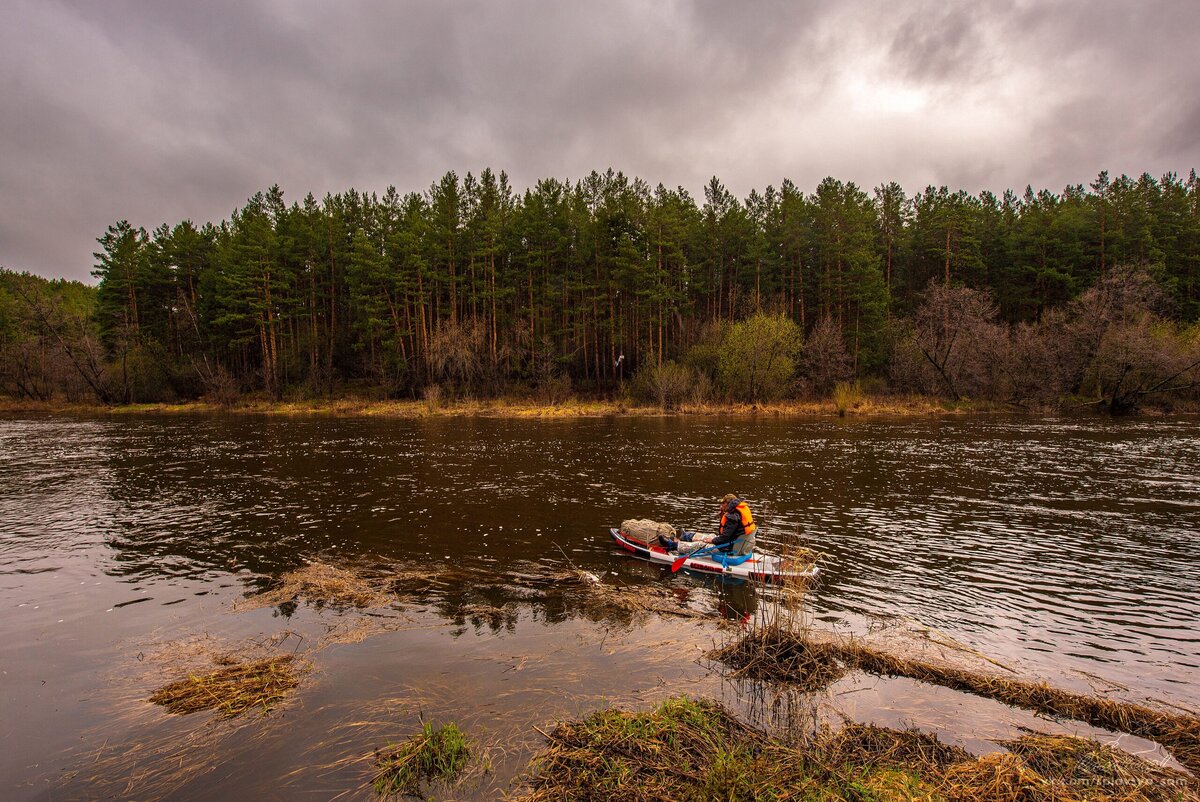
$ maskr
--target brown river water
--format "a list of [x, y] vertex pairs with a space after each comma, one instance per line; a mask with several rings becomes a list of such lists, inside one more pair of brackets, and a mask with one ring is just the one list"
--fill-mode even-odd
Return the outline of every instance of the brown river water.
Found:
[[[626, 517], [649, 517], [712, 532], [716, 500], [727, 491], [746, 495], [761, 525], [760, 545], [789, 532], [829, 555], [823, 579], [807, 601], [821, 625], [858, 631], [883, 618], [910, 618], [1030, 673], [1080, 691], [1107, 690], [1195, 709], [1200, 703], [1200, 420], [1184, 418], [1119, 421], [1015, 417], [839, 420], [674, 417], [560, 420], [336, 418], [200, 415], [0, 418], [0, 799], [293, 799], [368, 798], [363, 756], [420, 728], [420, 720], [455, 721], [489, 750], [493, 771], [456, 794], [489, 800], [511, 787], [552, 722], [612, 704], [640, 707], [677, 692], [715, 696], [751, 716], [762, 697], [721, 679], [701, 654], [729, 634], [712, 620], [606, 615], [540, 599], [506, 607], [502, 618], [463, 614], [472, 580], [537, 562], [569, 560], [608, 583], [660, 584], [696, 610], [735, 619], [764, 605], [763, 589], [664, 571], [615, 551], [606, 532]], [[174, 642], [258, 642], [303, 654], [344, 623], [345, 611], [302, 604], [236, 612], [232, 604], [312, 558], [458, 566], [466, 577], [405, 608], [386, 633], [313, 651], [314, 669], [292, 702], [268, 716], [221, 723], [205, 713], [174, 717], [149, 704], [139, 679], [155, 650]], [[828, 689], [851, 716], [876, 723], [923, 727], [980, 752], [1017, 726], [1050, 724], [992, 702], [908, 681], [858, 675]]]

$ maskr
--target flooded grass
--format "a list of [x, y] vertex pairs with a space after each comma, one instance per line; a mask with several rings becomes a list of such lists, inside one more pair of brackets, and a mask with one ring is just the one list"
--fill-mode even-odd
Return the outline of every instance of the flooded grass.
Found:
[[1200, 718], [1153, 709], [1141, 704], [1091, 696], [1053, 687], [1047, 683], [1010, 677], [940, 662], [915, 658], [874, 647], [858, 640], [774, 624], [751, 630], [735, 640], [709, 653], [710, 658], [730, 666], [732, 676], [795, 684], [806, 689], [819, 689], [851, 669], [880, 675], [906, 677], [995, 700], [1046, 715], [1077, 720], [1101, 728], [1143, 737], [1165, 746], [1182, 765], [1200, 772]]
[[230, 718], [251, 711], [267, 713], [300, 685], [300, 673], [306, 670], [306, 664], [292, 655], [281, 656], [243, 663], [235, 663], [205, 674], [191, 674], [184, 679], [173, 682], [155, 691], [150, 698], [150, 702], [163, 706], [172, 713], [185, 714], [205, 710], [216, 710], [222, 718]]
[[380, 750], [376, 755], [376, 772], [371, 784], [380, 796], [420, 795], [421, 783], [431, 781], [450, 782], [460, 775], [472, 758], [472, 752], [463, 734], [454, 721], [436, 728], [431, 722], [424, 722], [421, 732], [401, 744]]
[[728, 710], [714, 702], [677, 696], [646, 712], [601, 711], [578, 721], [561, 723], [546, 735], [548, 744], [533, 762], [526, 786], [513, 802], [543, 802], [566, 799], [600, 799], [639, 802], [656, 800], [770, 800], [797, 799], [827, 802], [838, 800], [944, 800], [948, 802], [1099, 802], [1109, 800], [1156, 802], [1194, 798], [1198, 788], [1193, 778], [1083, 739], [1031, 735], [1009, 746], [1012, 751], [976, 757], [929, 734], [853, 724], [837, 731], [824, 729], [799, 743], [784, 743], [738, 721]]
[[282, 575], [268, 590], [239, 601], [235, 606], [236, 611], [272, 606], [291, 601], [302, 599], [315, 605], [348, 608], [361, 608], [384, 607], [395, 601], [395, 596], [387, 591], [387, 580], [360, 567], [342, 567], [317, 561]]
[[1155, 741], [1167, 748], [1180, 763], [1194, 771], [1200, 771], [1200, 718], [1157, 710], [1135, 703], [1085, 695], [1054, 687], [1047, 683], [1016, 679], [905, 659], [857, 644], [845, 653], [852, 665], [872, 673], [907, 677], [967, 692], [1055, 717], [1069, 718], [1109, 730], [1127, 733]]

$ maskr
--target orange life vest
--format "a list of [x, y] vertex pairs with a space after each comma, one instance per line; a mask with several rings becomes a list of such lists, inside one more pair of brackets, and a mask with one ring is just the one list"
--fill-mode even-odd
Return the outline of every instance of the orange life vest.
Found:
[[[744, 501], [739, 500], [734, 509], [739, 513], [743, 530], [743, 535], [746, 536], [753, 534], [756, 530], [756, 525], [753, 521], [750, 509]], [[725, 526], [728, 514], [723, 512], [720, 522], [720, 531], [724, 531]]]

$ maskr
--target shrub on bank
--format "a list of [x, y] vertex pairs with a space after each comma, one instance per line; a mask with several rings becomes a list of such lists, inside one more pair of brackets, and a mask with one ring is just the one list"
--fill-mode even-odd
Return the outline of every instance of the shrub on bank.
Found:
[[649, 364], [643, 367], [635, 376], [632, 385], [632, 394], [638, 402], [654, 404], [665, 409], [674, 409], [686, 403], [693, 403], [697, 401], [697, 394], [702, 381], [702, 375], [694, 368], [672, 361], [667, 361], [661, 365]]
[[779, 400], [787, 392], [795, 372], [795, 359], [800, 351], [803, 335], [798, 325], [790, 318], [782, 314], [768, 315], [759, 313], [730, 327], [724, 338], [717, 368], [717, 384], [723, 392], [733, 399], [750, 402]]

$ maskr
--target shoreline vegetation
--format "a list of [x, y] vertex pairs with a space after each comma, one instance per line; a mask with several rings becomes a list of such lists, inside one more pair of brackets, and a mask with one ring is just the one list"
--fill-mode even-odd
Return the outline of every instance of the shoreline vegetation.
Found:
[[412, 418], [457, 417], [551, 419], [559, 418], [709, 416], [824, 417], [836, 416], [885, 417], [1020, 413], [1020, 409], [988, 402], [950, 401], [934, 397], [913, 395], [897, 396], [860, 397], [842, 406], [835, 399], [754, 403], [694, 403], [668, 407], [631, 401], [572, 398], [550, 403], [533, 398], [472, 399], [431, 402], [427, 400], [376, 400], [352, 397], [277, 401], [266, 398], [243, 398], [229, 405], [206, 400], [104, 405], [96, 403], [0, 398], [0, 413], [112, 415], [158, 415], [224, 413], [289, 416], [353, 416], [408, 419]]
[[[1130, 694], [1078, 693], [1024, 674], [949, 636], [908, 619], [855, 636], [814, 625], [805, 603], [809, 582], [782, 586], [750, 622], [737, 626], [694, 612], [686, 617], [710, 619], [725, 633], [705, 656], [710, 668], [751, 698], [775, 699], [776, 712], [740, 713], [713, 699], [679, 694], [632, 710], [606, 708], [533, 728], [544, 740], [520, 758], [523, 769], [507, 789], [495, 784], [493, 756], [507, 755], [452, 722], [438, 726], [421, 716], [420, 731], [372, 743], [372, 730], [364, 730], [333, 765], [358, 765], [362, 781], [353, 798], [402, 798], [430, 790], [490, 793], [518, 802], [564, 799], [659, 800], [867, 800], [893, 802], [1177, 802], [1200, 799], [1200, 712], [1148, 706]], [[308, 647], [297, 655], [280, 649], [289, 638], [251, 642], [243, 649], [211, 641], [169, 643], [147, 658], [160, 666], [153, 675], [173, 679], [148, 699], [175, 715], [208, 709], [220, 721], [258, 710], [240, 726], [255, 727], [276, 714], [272, 708], [299, 685], [292, 663], [305, 673], [325, 645], [356, 642], [388, 628]], [[1034, 712], [1046, 722], [1031, 730], [1014, 723], [1011, 733], [980, 755], [952, 743], [958, 732], [892, 729], [858, 721], [837, 708], [818, 716], [817, 709], [837, 698], [826, 689], [854, 671], [876, 676], [900, 676]], [[447, 575], [422, 583], [427, 571], [410, 567], [408, 576], [367, 560], [359, 563], [312, 563], [264, 583], [230, 608], [232, 614], [278, 605], [304, 604], [359, 620], [386, 613], [412, 624], [407, 612], [430, 602]], [[531, 565], [490, 581], [509, 592], [504, 609], [486, 610], [469, 594], [457, 600], [461, 617], [484, 620], [545, 596], [569, 598], [628, 623], [647, 613], [670, 619], [684, 612], [656, 586], [626, 585], [560, 564]], [[152, 788], [165, 794], [201, 771], [184, 760], [177, 771], [148, 775]], [[1160, 745], [1161, 752], [1073, 731], [1072, 720], [1115, 734], [1128, 733]], [[111, 768], [125, 784], [130, 764], [121, 754], [104, 765], [89, 766], [92, 784], [106, 782]], [[449, 585], [477, 585], [459, 575]], [[372, 714], [386, 729], [387, 715]]]
[[1195, 778], [1124, 751], [1088, 739], [1031, 732], [996, 745], [1004, 750], [977, 756], [943, 742], [934, 734], [846, 722], [840, 729], [822, 728], [799, 740], [783, 739], [746, 724], [716, 701], [679, 696], [643, 712], [602, 710], [576, 721], [562, 722], [545, 735], [548, 744], [534, 760], [527, 790], [511, 798], [516, 802], [546, 802], [565, 799], [596, 799], [648, 802], [655, 800], [778, 800], [912, 802], [1169, 802], [1196, 799], [1200, 788]]
[[150, 231], [121, 220], [99, 235], [91, 285], [0, 269], [0, 397], [113, 405], [211, 399], [228, 406], [247, 396], [282, 402], [356, 394], [373, 398], [426, 400], [431, 406], [469, 398], [535, 397], [548, 406], [568, 398], [624, 399], [665, 408], [771, 404], [837, 397], [843, 410], [861, 393], [869, 398], [911, 395], [1039, 411], [1091, 406], [1114, 415], [1200, 404], [1200, 177], [1098, 175], [1094, 183], [1052, 191], [974, 195], [933, 185], [911, 198], [894, 182], [869, 190], [829, 177], [808, 194], [788, 180], [739, 200], [714, 176], [700, 198], [609, 169], [572, 182], [548, 178], [519, 193], [502, 172], [444, 176], [424, 192], [345, 193], [287, 203], [278, 185], [257, 194], [219, 223], [163, 223]]

